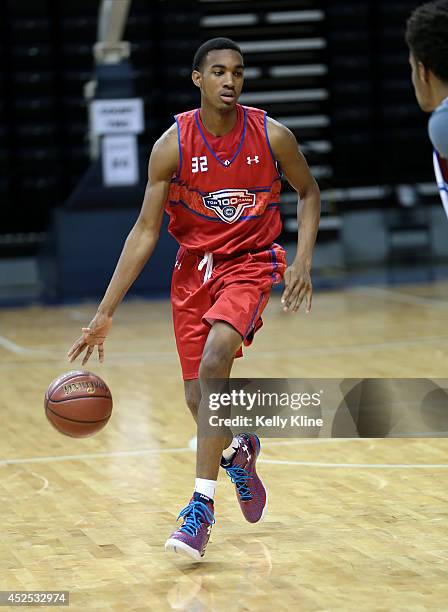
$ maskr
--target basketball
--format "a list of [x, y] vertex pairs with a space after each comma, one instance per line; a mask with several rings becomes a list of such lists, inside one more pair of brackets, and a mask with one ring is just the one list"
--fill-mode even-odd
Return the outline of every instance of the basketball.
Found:
[[94, 435], [104, 428], [111, 415], [113, 403], [111, 393], [106, 383], [98, 376], [92, 372], [79, 370], [68, 372], [57, 378], [50, 384], [45, 395], [45, 412], [49, 421], [59, 432], [72, 437], [80, 438]]

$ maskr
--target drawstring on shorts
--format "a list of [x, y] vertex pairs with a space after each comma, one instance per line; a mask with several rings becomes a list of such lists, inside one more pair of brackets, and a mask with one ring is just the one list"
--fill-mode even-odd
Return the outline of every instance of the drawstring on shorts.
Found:
[[206, 266], [203, 280], [203, 284], [207, 282], [211, 278], [213, 270], [213, 253], [209, 252], [206, 252], [203, 257], [198, 266], [198, 270], [200, 271]]

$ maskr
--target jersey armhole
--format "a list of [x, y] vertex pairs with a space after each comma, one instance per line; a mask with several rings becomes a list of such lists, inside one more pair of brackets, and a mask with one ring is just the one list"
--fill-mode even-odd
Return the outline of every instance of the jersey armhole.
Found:
[[428, 130], [430, 139], [434, 147], [442, 158], [448, 159], [448, 106], [446, 103], [442, 103], [432, 114], [428, 123]]
[[[434, 148], [433, 156], [434, 168], [437, 184], [442, 202], [445, 212], [448, 218], [448, 183], [446, 182], [442, 167], [443, 162], [437, 152]], [[448, 172], [448, 166], [447, 169]]]
[[181, 144], [180, 129], [180, 125], [177, 116], [174, 116], [175, 121], [177, 126], [177, 133], [178, 143], [179, 157], [178, 166], [175, 173], [175, 177], [178, 178], [180, 177], [182, 166], [182, 151]]
[[280, 179], [283, 175], [279, 163], [275, 156], [271, 146], [268, 134], [267, 125], [267, 114], [265, 111], [264, 116], [264, 127], [265, 135], [268, 146], [272, 159], [275, 168]]

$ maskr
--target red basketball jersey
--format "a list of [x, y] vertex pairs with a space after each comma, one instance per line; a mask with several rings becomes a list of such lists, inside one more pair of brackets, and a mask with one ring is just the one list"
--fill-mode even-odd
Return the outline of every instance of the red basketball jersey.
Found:
[[210, 252], [219, 255], [230, 255], [239, 252], [259, 249], [271, 244], [281, 231], [281, 222], [279, 209], [281, 184], [281, 177], [268, 139], [265, 111], [237, 105], [237, 121], [232, 131], [221, 137], [215, 137], [206, 130], [201, 121], [199, 109], [185, 112], [176, 116], [179, 145], [179, 167], [172, 179], [166, 203], [166, 209], [170, 217], [169, 230], [181, 246], [198, 253]]

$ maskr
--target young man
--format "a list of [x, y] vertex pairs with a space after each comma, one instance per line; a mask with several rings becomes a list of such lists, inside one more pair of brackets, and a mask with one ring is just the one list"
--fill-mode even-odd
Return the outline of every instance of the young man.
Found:
[[[240, 48], [229, 39], [219, 38], [205, 42], [194, 57], [192, 79], [201, 92], [201, 108], [178, 115], [175, 123], [155, 144], [149, 160], [149, 179], [140, 215], [128, 237], [111, 281], [95, 317], [69, 351], [70, 362], [86, 349], [83, 366], [97, 345], [100, 361], [104, 358], [103, 344], [111, 326], [113, 313], [149, 258], [157, 242], [164, 206], [170, 217], [169, 230], [180, 244], [173, 273], [171, 299], [176, 340], [185, 384], [186, 401], [198, 425], [197, 463], [195, 489], [191, 501], [180, 513], [184, 523], [166, 542], [166, 550], [184, 553], [198, 561], [203, 556], [214, 520], [214, 494], [220, 462], [234, 483], [242, 512], [249, 522], [257, 522], [262, 518], [266, 505], [266, 491], [254, 468], [261, 444], [255, 434], [244, 434], [234, 437], [204, 435], [203, 417], [208, 412], [203, 386], [210, 379], [228, 379], [235, 356], [241, 356], [241, 344], [249, 345], [261, 324], [261, 314], [267, 303], [272, 286], [285, 278], [285, 288], [282, 298], [283, 310], [296, 312], [305, 298], [307, 312], [311, 310], [312, 288], [310, 276], [311, 261], [320, 215], [319, 190], [293, 135], [286, 127], [267, 117], [264, 111], [237, 105], [244, 79], [243, 57]], [[286, 270], [285, 251], [273, 242], [281, 230], [279, 209], [281, 178], [279, 166], [298, 195], [299, 239], [295, 261]]]
[[434, 148], [433, 160], [437, 182], [445, 211], [448, 217], [448, 0], [438, 0], [423, 5], [414, 10], [407, 23], [406, 40], [410, 50], [410, 62], [412, 69], [412, 80], [419, 105], [426, 112], [432, 112], [428, 127], [430, 138]]

